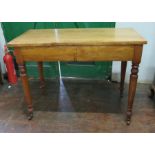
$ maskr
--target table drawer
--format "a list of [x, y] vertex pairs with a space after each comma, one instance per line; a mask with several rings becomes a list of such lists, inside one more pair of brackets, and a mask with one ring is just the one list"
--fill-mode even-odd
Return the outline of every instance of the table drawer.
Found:
[[77, 48], [77, 61], [112, 61], [112, 60], [116, 61], [123, 60], [121, 61], [126, 60], [132, 60], [134, 52], [134, 47], [132, 46], [83, 46], [85, 47], [81, 47]]
[[64, 47], [60, 46], [61, 47], [56, 46], [54, 47], [41, 47], [21, 48], [20, 51], [22, 56], [25, 62], [26, 61], [75, 61], [76, 49], [76, 47], [72, 46], [62, 46]]

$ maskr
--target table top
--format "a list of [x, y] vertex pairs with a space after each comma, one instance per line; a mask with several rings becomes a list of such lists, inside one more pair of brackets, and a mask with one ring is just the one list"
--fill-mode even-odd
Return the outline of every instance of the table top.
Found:
[[17, 47], [38, 46], [43, 46], [62, 45], [139, 45], [146, 44], [147, 42], [144, 38], [133, 29], [129, 28], [82, 28], [74, 29], [76, 28], [72, 29], [32, 29], [22, 34], [8, 43], [9, 48], [10, 47]]

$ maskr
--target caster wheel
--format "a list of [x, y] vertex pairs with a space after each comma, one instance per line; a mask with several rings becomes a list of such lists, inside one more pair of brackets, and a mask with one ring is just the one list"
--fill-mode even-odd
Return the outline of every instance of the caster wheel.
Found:
[[33, 112], [30, 112], [28, 115], [28, 120], [32, 120], [33, 116]]
[[149, 92], [148, 97], [153, 98], [154, 96], [154, 92], [155, 94], [153, 87], [152, 89], [151, 87]]
[[123, 94], [121, 92], [120, 97], [121, 98], [123, 98]]
[[126, 122], [126, 125], [130, 125], [130, 121], [128, 119]]
[[45, 83], [44, 82], [40, 84], [40, 89], [45, 88]]

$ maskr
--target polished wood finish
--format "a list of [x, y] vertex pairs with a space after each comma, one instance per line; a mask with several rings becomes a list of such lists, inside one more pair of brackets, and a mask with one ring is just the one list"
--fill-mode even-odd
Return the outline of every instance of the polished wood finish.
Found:
[[140, 46], [135, 46], [134, 56], [132, 61], [132, 65], [130, 79], [129, 87], [128, 98], [128, 102], [127, 117], [127, 125], [131, 124], [130, 123], [132, 113], [132, 109], [135, 95], [137, 82], [138, 76], [138, 70], [141, 59], [142, 53], [142, 48], [144, 47]]
[[77, 29], [52, 29], [30, 30], [9, 42], [8, 46], [19, 47], [41, 46], [66, 45], [70, 45], [68, 46], [75, 45], [103, 45], [138, 45], [145, 44], [146, 40], [137, 33], [137, 32], [130, 28], [116, 28], [118, 29], [112, 28], [86, 28], [88, 29], [82, 28], [84, 29], [81, 28]]
[[122, 61], [121, 64], [121, 76], [120, 89], [120, 97], [123, 97], [124, 83], [126, 71], [127, 63], [126, 61]]
[[38, 47], [20, 48], [16, 47], [20, 50], [22, 56], [25, 61], [59, 61], [57, 60], [66, 61], [74, 61], [75, 59], [76, 51], [76, 47], [72, 46], [53, 46], [51, 47]]
[[77, 61], [109, 61], [114, 60], [112, 61], [125, 60], [132, 60], [134, 52], [134, 47], [132, 46], [112, 46], [108, 45], [110, 46], [83, 46], [78, 48], [77, 51], [76, 58], [77, 56]]
[[43, 88], [45, 86], [45, 82], [43, 72], [43, 62], [38, 62], [38, 68], [40, 81], [40, 88]]
[[20, 76], [22, 81], [25, 97], [28, 108], [28, 112], [29, 112], [28, 118], [29, 120], [32, 119], [33, 113], [32, 99], [30, 94], [30, 90], [27, 75], [26, 77], [26, 72], [25, 65], [21, 63], [20, 65], [19, 63]]
[[33, 117], [33, 110], [32, 99], [30, 91], [30, 89], [27, 76], [26, 73], [26, 67], [23, 59], [21, 55], [20, 56], [20, 51], [17, 49], [15, 49], [14, 53], [16, 57], [16, 61], [17, 61], [19, 67], [20, 75], [22, 82], [24, 92], [27, 105], [28, 109], [28, 118], [30, 121]]
[[22, 48], [16, 47], [19, 51], [20, 49], [20, 53], [25, 61], [69, 61], [109, 61], [114, 60], [112, 61], [123, 60], [132, 60], [134, 53], [134, 46], [90, 46], [60, 46], [56, 45], [58, 46], [46, 47], [33, 47], [29, 48], [25, 47]]
[[127, 61], [132, 61], [132, 67], [130, 79], [129, 92], [128, 99], [127, 120], [127, 124], [130, 124], [131, 115], [132, 111], [132, 107], [135, 94], [138, 75], [138, 67], [141, 59], [143, 43], [144, 44], [148, 42], [136, 32], [132, 29], [108, 29], [100, 28], [98, 29], [60, 29], [34, 30], [30, 30], [8, 43], [8, 46], [15, 48], [15, 53], [17, 61], [20, 66], [22, 80], [29, 111], [32, 111], [32, 103], [28, 83], [25, 70], [23, 63], [26, 61], [37, 61], [39, 65], [39, 69], [41, 80], [43, 80], [42, 67], [42, 63], [39, 62], [48, 61], [112, 61], [116, 60], [118, 61], [122, 61], [121, 80], [121, 93], [123, 92], [126, 64]]

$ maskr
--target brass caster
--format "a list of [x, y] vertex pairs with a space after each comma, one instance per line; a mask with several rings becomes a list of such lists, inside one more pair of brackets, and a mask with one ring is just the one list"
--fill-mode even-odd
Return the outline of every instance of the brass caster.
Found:
[[120, 96], [120, 98], [123, 98], [123, 93], [121, 93]]
[[45, 82], [42, 82], [40, 85], [40, 89], [44, 88], [45, 86]]
[[150, 90], [148, 96], [148, 97], [153, 98], [155, 93], [153, 88], [150, 88]]
[[28, 115], [28, 120], [32, 120], [33, 116], [33, 112], [29, 112]]
[[130, 125], [131, 121], [131, 112], [129, 111], [127, 112], [126, 121], [126, 125]]
[[123, 98], [124, 94], [124, 89], [121, 89], [120, 87], [120, 98]]
[[131, 121], [130, 123], [130, 120], [127, 120], [126, 123], [126, 125], [130, 125]]

